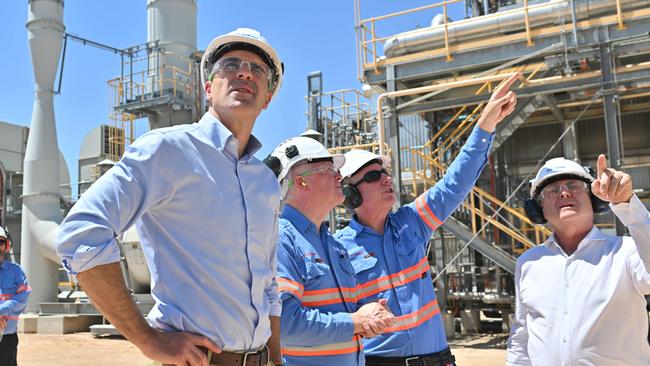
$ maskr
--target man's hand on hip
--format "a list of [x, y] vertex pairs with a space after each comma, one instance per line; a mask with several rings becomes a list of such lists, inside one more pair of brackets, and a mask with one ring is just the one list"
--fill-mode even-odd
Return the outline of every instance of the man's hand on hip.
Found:
[[147, 343], [142, 345], [140, 349], [145, 356], [153, 360], [158, 361], [164, 364], [171, 364], [181, 366], [209, 366], [207, 355], [198, 347], [204, 347], [210, 350], [214, 353], [220, 353], [221, 349], [212, 342], [206, 337], [184, 332], [154, 332]]
[[605, 155], [600, 154], [598, 158], [596, 179], [592, 183], [591, 188], [593, 194], [602, 200], [613, 204], [624, 203], [629, 203], [633, 193], [633, 186], [631, 177], [629, 174], [607, 167], [607, 161]]

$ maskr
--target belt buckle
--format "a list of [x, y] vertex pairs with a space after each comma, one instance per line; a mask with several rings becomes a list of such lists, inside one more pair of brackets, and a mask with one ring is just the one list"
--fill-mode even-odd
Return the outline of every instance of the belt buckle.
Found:
[[410, 357], [405, 359], [405, 366], [410, 366], [410, 362], [416, 360], [420, 359], [419, 358], [418, 356], [414, 357]]
[[251, 355], [255, 355], [263, 351], [263, 350], [267, 350], [267, 358], [266, 363], [262, 364], [261, 361], [262, 361], [260, 356], [259, 365], [264, 366], [269, 363], [270, 357], [267, 346], [264, 346], [264, 347], [255, 351], [251, 351], [245, 352], [243, 353], [243, 357], [242, 366], [246, 366], [248, 356]]

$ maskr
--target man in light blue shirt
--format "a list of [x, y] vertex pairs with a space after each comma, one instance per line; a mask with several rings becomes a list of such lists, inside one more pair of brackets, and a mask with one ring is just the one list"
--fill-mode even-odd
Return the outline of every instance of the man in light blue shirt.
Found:
[[[129, 146], [122, 159], [80, 198], [61, 225], [58, 237], [58, 252], [67, 270], [76, 274], [82, 287], [105, 317], [148, 357], [165, 364], [186, 365], [265, 365], [270, 361], [281, 364], [279, 349], [279, 318], [281, 307], [274, 278], [276, 269], [276, 243], [280, 194], [279, 186], [272, 172], [252, 155], [262, 146], [251, 132], [256, 119], [280, 87], [282, 76], [282, 64], [275, 51], [256, 30], [241, 28], [228, 34], [215, 38], [205, 51], [201, 64], [202, 81], [210, 109], [198, 123], [150, 131]], [[155, 304], [145, 323], [123, 283], [119, 262], [120, 254], [115, 237], [136, 224], [151, 276], [151, 291]]]
[[31, 289], [27, 281], [25, 274], [20, 265], [4, 260], [5, 254], [8, 253], [11, 247], [10, 239], [4, 229], [0, 226], [0, 365], [5, 366], [15, 366], [17, 363], [17, 348], [18, 344], [17, 327], [19, 316], [26, 308], [28, 299]]

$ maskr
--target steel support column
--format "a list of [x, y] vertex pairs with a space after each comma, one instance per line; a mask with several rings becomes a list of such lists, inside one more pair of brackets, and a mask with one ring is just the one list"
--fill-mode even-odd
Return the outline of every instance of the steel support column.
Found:
[[[391, 150], [392, 168], [392, 176], [398, 191], [396, 205], [398, 207], [402, 205], [402, 191], [401, 171], [400, 152], [399, 129], [399, 121], [395, 107], [395, 100], [388, 98], [386, 104], [388, 108], [385, 129], [385, 135], [387, 138]], [[393, 65], [389, 65], [386, 69], [387, 83], [387, 91], [392, 92], [397, 90], [395, 78], [395, 68]]]
[[[607, 155], [609, 167], [619, 170], [621, 165], [620, 156], [620, 142], [617, 115], [618, 117], [618, 108], [616, 87], [613, 75], [613, 61], [612, 48], [610, 43], [604, 43], [599, 46], [601, 65], [603, 105], [604, 110], [607, 145]], [[620, 221], [614, 215], [617, 235], [624, 235], [626, 230]], [[607, 41], [607, 29], [601, 29], [601, 41]]]

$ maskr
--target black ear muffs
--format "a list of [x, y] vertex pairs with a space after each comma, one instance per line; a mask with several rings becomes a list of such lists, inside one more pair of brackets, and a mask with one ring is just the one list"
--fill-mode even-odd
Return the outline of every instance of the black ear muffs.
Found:
[[343, 204], [347, 208], [353, 210], [361, 206], [363, 200], [361, 195], [358, 189], [355, 185], [348, 183], [342, 183], [342, 192], [345, 198]]
[[527, 216], [533, 223], [538, 224], [545, 224], [547, 221], [543, 214], [543, 210], [541, 206], [535, 198], [529, 198], [524, 201], [524, 209]]
[[590, 191], [590, 195], [593, 211], [596, 214], [602, 214], [608, 212], [610, 207], [608, 202], [602, 200], [596, 196]]
[[268, 155], [263, 161], [263, 163], [269, 167], [276, 177], [277, 178], [281, 172], [282, 170], [282, 165], [280, 159], [274, 156], [270, 155]]

